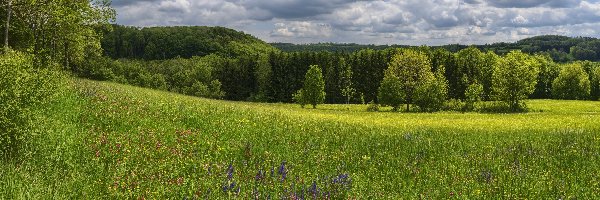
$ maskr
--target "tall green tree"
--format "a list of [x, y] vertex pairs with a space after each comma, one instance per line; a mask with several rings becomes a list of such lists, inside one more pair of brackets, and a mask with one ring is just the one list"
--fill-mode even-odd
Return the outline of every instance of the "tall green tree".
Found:
[[325, 83], [323, 79], [322, 71], [320, 67], [316, 65], [311, 65], [305, 76], [304, 85], [302, 95], [308, 104], [311, 104], [314, 109], [317, 105], [322, 103], [325, 99], [325, 90], [324, 92]]
[[551, 98], [552, 83], [558, 76], [560, 69], [559, 65], [553, 62], [551, 57], [548, 55], [540, 55], [542, 54], [533, 56], [533, 57], [539, 64], [539, 68], [538, 81], [534, 93], [530, 96], [533, 98]]
[[512, 51], [503, 58], [499, 60], [498, 64], [495, 68], [492, 78], [493, 90], [497, 99], [506, 102], [511, 110], [512, 111], [517, 111], [526, 107], [522, 100], [527, 98], [530, 94], [534, 92], [539, 70], [539, 65], [535, 59], [533, 59], [528, 55], [519, 51]]
[[592, 100], [600, 100], [600, 67], [596, 67], [592, 72], [591, 86], [591, 96]]
[[[456, 53], [457, 71], [458, 84], [456, 86], [458, 91], [460, 95], [459, 98], [464, 100], [464, 94], [468, 86], [476, 82], [481, 83], [483, 82], [484, 68], [483, 70], [484, 62], [484, 54], [480, 50], [473, 46], [462, 50]], [[488, 58], [493, 60], [493, 57]]]
[[394, 111], [398, 111], [399, 107], [404, 101], [406, 95], [403, 90], [402, 85], [399, 78], [394, 74], [387, 70], [381, 83], [378, 93], [378, 97], [380, 104], [384, 105], [388, 105], [392, 107]]
[[86, 55], [93, 54], [99, 55], [101, 53], [100, 40], [102, 36], [98, 29], [100, 27], [108, 26], [109, 23], [114, 20], [115, 12], [110, 6], [110, 0], [74, 0], [68, 1], [46, 0], [11, 0], [11, 6], [6, 6], [11, 12], [10, 20], [6, 19], [6, 30], [10, 33], [5, 34], [5, 41], [9, 34], [13, 38], [19, 38], [19, 40], [14, 40], [8, 41], [9, 45], [16, 47], [17, 50], [29, 51], [36, 55], [39, 60], [43, 62], [53, 61], [62, 63], [66, 67], [72, 66], [72, 64], [79, 64], [84, 60]]
[[346, 104], [350, 104], [349, 103], [351, 99], [355, 94], [356, 90], [353, 86], [352, 81], [352, 77], [353, 73], [350, 65], [346, 64], [343, 58], [341, 60], [342, 65], [341, 63], [340, 67], [341, 65], [340, 73], [339, 82], [341, 89], [342, 97], [343, 95], [346, 99]]
[[443, 66], [439, 66], [434, 76], [425, 80], [425, 83], [418, 87], [415, 95], [415, 105], [419, 106], [422, 111], [431, 112], [438, 111], [442, 109], [446, 100], [448, 96], [448, 83], [444, 75], [445, 70]]
[[[388, 68], [385, 72], [387, 77], [391, 79], [398, 79], [401, 88], [400, 94], [392, 94], [402, 98], [402, 102], [381, 102], [382, 104], [393, 105], [404, 103], [408, 112], [410, 110], [410, 106], [413, 102], [416, 89], [427, 82], [433, 77], [433, 73], [431, 70], [431, 63], [427, 55], [421, 51], [409, 49], [405, 49], [394, 55], [388, 65]], [[384, 88], [379, 91], [388, 91]], [[395, 100], [399, 98], [393, 98], [390, 100]]]
[[564, 66], [561, 70], [559, 75], [553, 82], [553, 87], [552, 92], [555, 97], [559, 99], [572, 99], [581, 100], [589, 98], [590, 94], [590, 81], [588, 75], [583, 68], [580, 63], [572, 63]]

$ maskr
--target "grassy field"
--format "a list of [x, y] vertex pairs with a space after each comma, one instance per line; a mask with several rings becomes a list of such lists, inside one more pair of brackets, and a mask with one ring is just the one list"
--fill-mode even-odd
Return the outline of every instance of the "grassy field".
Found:
[[507, 198], [560, 199], [600, 199], [600, 102], [580, 101], [533, 100], [527, 102], [533, 112], [517, 114], [445, 113], [418, 113], [366, 112], [366, 105], [323, 105], [316, 109], [303, 109], [296, 105], [216, 101], [110, 83], [74, 80], [74, 92], [67, 92], [43, 113], [39, 114], [39, 128], [44, 130], [28, 144], [22, 159], [3, 163], [0, 167], [0, 199], [22, 199], [51, 198], [66, 199], [127, 198], [222, 199], [233, 198], [348, 199], [413, 199], [417, 198], [438, 199], [450, 198], [473, 199]]

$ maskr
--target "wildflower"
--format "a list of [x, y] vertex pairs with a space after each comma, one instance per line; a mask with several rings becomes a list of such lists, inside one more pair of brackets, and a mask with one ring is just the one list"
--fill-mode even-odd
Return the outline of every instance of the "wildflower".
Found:
[[258, 172], [256, 176], [255, 175], [255, 180], [258, 181], [262, 180], [264, 177], [264, 171], [262, 170], [258, 170]]
[[272, 167], [270, 173], [272, 178], [274, 175], [274, 167]]
[[232, 165], [233, 164], [230, 164], [227, 170], [227, 177], [230, 181], [233, 177], [234, 169]]
[[285, 167], [285, 165], [286, 161], [283, 161], [278, 169], [278, 172], [281, 176], [281, 181], [284, 181], [287, 175], [287, 171]]
[[312, 197], [315, 198], [317, 197], [318, 193], [318, 189], [315, 181], [314, 180], [311, 186], [308, 191], [311, 195], [312, 193]]

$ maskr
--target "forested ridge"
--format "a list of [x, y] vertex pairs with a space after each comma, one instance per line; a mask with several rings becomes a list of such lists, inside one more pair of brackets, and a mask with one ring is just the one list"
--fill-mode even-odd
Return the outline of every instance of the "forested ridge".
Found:
[[[475, 47], [482, 51], [492, 51], [497, 54], [503, 55], [513, 50], [520, 50], [524, 52], [532, 54], [537, 53], [549, 54], [555, 62], [566, 62], [578, 60], [591, 60], [595, 61], [600, 60], [600, 40], [596, 38], [586, 37], [571, 37], [555, 35], [543, 35], [541, 36], [535, 36], [510, 43], [506, 42], [499, 42], [490, 44], [476, 45], [450, 44], [435, 46], [431, 48], [441, 48], [455, 53], [463, 49], [470, 47]], [[269, 43], [279, 49], [286, 52], [305, 51], [328, 51], [355, 52], [364, 49], [370, 49], [381, 50], [389, 48], [405, 48], [410, 45], [400, 45], [396, 44], [390, 45], [377, 45], [369, 44], [369, 45], [350, 43], [326, 43], [304, 44], [280, 43]]]
[[[481, 85], [480, 100], [497, 100], [493, 90], [492, 72], [498, 65], [499, 61], [511, 51], [520, 51], [529, 55], [537, 67], [537, 72], [534, 91], [526, 97], [531, 98], [571, 98], [566, 96], [560, 96], [557, 91], [552, 92], [552, 84], [559, 75], [564, 62], [574, 62], [582, 67], [590, 82], [589, 90], [583, 99], [598, 99], [597, 74], [597, 63], [588, 61], [574, 61], [580, 48], [591, 49], [597, 39], [579, 37], [573, 38], [561, 36], [540, 36], [522, 40], [514, 43], [499, 43], [478, 46], [450, 45], [429, 47], [357, 45], [349, 44], [292, 45], [306, 49], [289, 51], [276, 44], [282, 51], [245, 33], [221, 27], [159, 27], [141, 28], [113, 25], [113, 32], [106, 32], [102, 43], [105, 57], [90, 58], [86, 64], [80, 66], [75, 72], [81, 75], [101, 80], [108, 80], [165, 90], [196, 96], [243, 101], [278, 102], [294, 102], [293, 95], [303, 87], [305, 75], [311, 65], [317, 65], [321, 70], [324, 81], [325, 103], [363, 103], [372, 102], [379, 103], [379, 90], [384, 77], [384, 72], [388, 67], [393, 56], [407, 49], [412, 49], [424, 53], [429, 61], [430, 69], [433, 73], [443, 66], [443, 73], [447, 86], [447, 98], [466, 102], [468, 98], [465, 94], [472, 84]], [[562, 60], [555, 62], [555, 57]]]

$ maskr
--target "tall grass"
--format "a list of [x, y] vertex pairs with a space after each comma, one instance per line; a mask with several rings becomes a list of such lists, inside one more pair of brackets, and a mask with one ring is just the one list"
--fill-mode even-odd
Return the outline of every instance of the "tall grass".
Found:
[[443, 113], [416, 113], [366, 112], [366, 105], [325, 105], [317, 109], [301, 109], [298, 105], [247, 103], [210, 100], [110, 83], [76, 80], [74, 91], [61, 97], [47, 112], [39, 114], [40, 124], [48, 133], [36, 138], [35, 151], [23, 163], [2, 163], [0, 170], [0, 198], [152, 198], [206, 198], [210, 199], [233, 198], [334, 198], [382, 199], [447, 198], [531, 198], [538, 199], [573, 198], [594, 199], [600, 196], [600, 137], [597, 133], [600, 127], [600, 107], [597, 102], [536, 100], [527, 102], [534, 112], [515, 114]]

